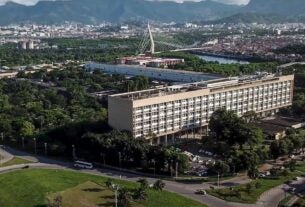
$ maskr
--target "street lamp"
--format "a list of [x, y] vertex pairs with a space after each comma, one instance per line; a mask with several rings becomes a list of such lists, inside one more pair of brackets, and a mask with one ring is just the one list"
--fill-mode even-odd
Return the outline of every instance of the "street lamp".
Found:
[[178, 162], [176, 160], [175, 171], [175, 176], [177, 180], [178, 177]]
[[121, 172], [121, 152], [118, 153], [119, 157], [119, 166]]
[[155, 166], [156, 163], [154, 159], [152, 160], [154, 167], [154, 177], [156, 177], [156, 164]]
[[72, 155], [74, 161], [76, 159], [76, 155], [75, 146], [73, 143], [72, 148]]
[[111, 186], [115, 193], [115, 207], [118, 207], [118, 194], [119, 186], [115, 184], [111, 184], [113, 185]]
[[24, 149], [25, 148], [24, 137], [22, 137], [22, 148]]
[[47, 156], [47, 142], [44, 143], [45, 151], [45, 156]]
[[173, 176], [172, 173], [173, 164], [173, 160], [170, 161], [171, 165], [170, 163], [170, 168], [171, 178]]
[[4, 145], [4, 133], [2, 131], [1, 135], [2, 145]]
[[37, 147], [36, 138], [32, 139], [34, 140], [34, 149], [36, 155], [37, 153]]
[[220, 186], [220, 173], [218, 171], [218, 189]]
[[106, 153], [102, 153], [100, 154], [103, 159], [103, 163], [104, 169], [106, 167], [105, 154]]

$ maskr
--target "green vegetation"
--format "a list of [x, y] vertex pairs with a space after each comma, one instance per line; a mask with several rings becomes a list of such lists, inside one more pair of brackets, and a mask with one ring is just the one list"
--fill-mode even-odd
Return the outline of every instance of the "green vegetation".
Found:
[[[35, 170], [29, 169], [0, 175], [0, 181], [1, 185], [0, 192], [1, 195], [0, 200], [0, 206], [13, 207], [36, 206], [45, 206], [47, 202], [46, 199], [49, 195], [74, 188], [89, 181], [95, 183], [100, 186], [105, 187], [106, 178], [97, 176], [62, 170]], [[146, 191], [149, 197], [145, 200], [138, 203], [147, 207], [164, 207], [168, 206], [183, 207], [193, 206], [191, 207], [201, 207], [205, 206], [197, 202], [180, 196], [176, 194], [164, 191], [158, 191], [150, 189]], [[137, 188], [139, 184], [119, 180], [115, 180], [114, 182], [125, 188], [132, 190]]]
[[118, 57], [130, 55], [134, 55], [139, 41], [135, 39], [115, 39], [93, 40], [88, 40], [72, 38], [64, 38], [62, 39], [53, 39], [47, 40], [46, 44], [52, 46], [57, 45], [59, 49], [51, 49], [29, 50], [22, 50], [16, 49], [17, 45], [13, 44], [5, 45], [0, 47], [0, 65], [11, 66], [22, 65], [29, 66], [33, 64], [51, 63], [58, 62], [64, 62], [68, 60], [83, 61], [114, 62]]
[[[73, 207], [96, 206], [101, 206], [110, 207], [114, 206], [114, 192], [108, 189], [104, 186], [102, 186], [90, 181], [86, 182], [71, 188], [66, 189], [63, 191], [52, 194], [47, 197], [51, 200], [57, 199], [55, 198], [59, 196], [62, 198], [62, 207]], [[143, 205], [134, 202], [132, 203], [131, 203], [130, 207], [143, 207]]]
[[0, 167], [5, 167], [15, 165], [24, 164], [28, 164], [33, 162], [17, 157], [14, 157], [13, 159], [7, 162], [3, 163]]
[[294, 153], [295, 152], [304, 151], [305, 145], [305, 132], [303, 131], [296, 131], [292, 129], [286, 131], [288, 135], [283, 139], [273, 141], [270, 146], [270, 152], [273, 158], [277, 159], [280, 155], [281, 156], [289, 154], [290, 155]]
[[[107, 112], [105, 100], [93, 97], [88, 93], [103, 90], [114, 90], [118, 91], [135, 90], [141, 90], [149, 87], [150, 83], [148, 79], [144, 77], [136, 77], [130, 80], [126, 80], [121, 76], [114, 76], [106, 75], [97, 71], [89, 74], [82, 69], [72, 65], [67, 65], [64, 70], [56, 70], [49, 72], [42, 70], [32, 74], [18, 73], [18, 79], [6, 79], [0, 80], [0, 116], [2, 117], [0, 121], [0, 131], [5, 133], [5, 143], [21, 147], [24, 139], [25, 148], [33, 152], [36, 141], [38, 153], [44, 154], [45, 150], [44, 143], [48, 143], [47, 149], [48, 155], [72, 157], [72, 145], [76, 146], [76, 154], [78, 158], [82, 158], [93, 161], [102, 162], [102, 158], [108, 164], [120, 166], [120, 160], [123, 167], [141, 167], [145, 169], [151, 169], [155, 159], [156, 172], [165, 172], [169, 174], [177, 161], [179, 164], [179, 171], [183, 172], [187, 167], [188, 158], [174, 150], [161, 147], [155, 148], [150, 146], [143, 140], [135, 139], [131, 139], [131, 135], [125, 132], [120, 132], [112, 131], [107, 122]], [[174, 163], [169, 164], [169, 160], [173, 160]]]
[[219, 64], [215, 62], [207, 62], [194, 55], [186, 53], [180, 52], [164, 52], [166, 53], [161, 53], [157, 56], [166, 57], [181, 58], [185, 59], [185, 63], [177, 65], [171, 66], [172, 69], [182, 70], [186, 70], [199, 72], [212, 73], [220, 74], [226, 76], [235, 76], [243, 74], [252, 74], [255, 72], [263, 71], [270, 72], [276, 72], [276, 69], [277, 63], [273, 62], [259, 63], [252, 63], [243, 65], [239, 64]]
[[208, 190], [208, 193], [212, 195], [228, 201], [244, 203], [255, 203], [263, 193], [271, 189], [288, 181], [301, 174], [302, 173], [295, 172], [291, 172], [287, 175], [281, 175], [268, 178], [259, 179], [255, 181], [252, 181], [250, 184], [240, 185], [236, 187], [231, 188]]
[[[217, 162], [209, 169], [215, 173], [226, 174], [230, 172], [232, 173], [247, 170], [249, 178], [257, 178], [258, 174], [258, 165], [266, 160], [266, 156], [263, 156], [263, 149], [259, 147], [263, 140], [263, 134], [261, 130], [253, 126], [253, 121], [255, 123], [256, 115], [253, 111], [246, 114], [241, 118], [233, 111], [229, 111], [221, 109], [214, 112], [211, 118], [210, 117], [209, 127], [211, 131], [211, 135], [210, 139], [214, 140], [215, 151], [225, 157], [226, 162], [220, 161]], [[208, 140], [204, 141], [208, 143]]]

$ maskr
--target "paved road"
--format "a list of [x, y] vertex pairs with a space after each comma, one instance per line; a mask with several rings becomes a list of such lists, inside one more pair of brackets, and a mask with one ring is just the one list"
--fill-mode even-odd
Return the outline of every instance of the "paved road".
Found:
[[[186, 184], [170, 181], [164, 181], [166, 184], [166, 190], [176, 193], [181, 195], [198, 201], [211, 207], [275, 207], [278, 205], [279, 201], [283, 199], [285, 195], [284, 196], [283, 186], [279, 186], [268, 191], [264, 193], [256, 204], [245, 204], [229, 202], [219, 199], [210, 195], [206, 195], [204, 196], [195, 194], [194, 191], [198, 189], [209, 188], [209, 184]], [[59, 169], [76, 170], [71, 162], [59, 161], [39, 156], [34, 156], [27, 153], [12, 149], [8, 148], [4, 150], [0, 148], [0, 153], [5, 159], [9, 157], [17, 156], [33, 161], [37, 161], [37, 163], [26, 164], [32, 168], [44, 168]], [[135, 182], [142, 178], [146, 178], [150, 183], [154, 183], [157, 180], [154, 178], [141, 176], [128, 172], [121, 172], [117, 170], [104, 169], [84, 170], [77, 170], [85, 173], [103, 176]], [[26, 165], [17, 165], [1, 168], [0, 169], [0, 173], [16, 170], [23, 168]]]
[[0, 149], [0, 154], [2, 158], [0, 158], [0, 167], [1, 165], [1, 164], [9, 161], [15, 157], [10, 153], [6, 151], [1, 148]]

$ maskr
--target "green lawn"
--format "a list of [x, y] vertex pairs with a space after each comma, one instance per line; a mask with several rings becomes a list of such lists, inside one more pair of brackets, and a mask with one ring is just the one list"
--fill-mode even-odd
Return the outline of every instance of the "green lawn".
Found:
[[[87, 182], [90, 181], [99, 185], [105, 187], [106, 178], [98, 176], [85, 174], [66, 170], [26, 169], [22, 170], [0, 175], [0, 181], [1, 185], [0, 192], [0, 206], [11, 207], [44, 207], [47, 196], [52, 194], [70, 189]], [[141, 204], [146, 207], [205, 207], [202, 204], [170, 192], [149, 190], [148, 193], [148, 199]], [[132, 189], [138, 186], [138, 184], [124, 181], [117, 180], [115, 183], [128, 188]]]
[[[208, 190], [208, 193], [221, 199], [234, 202], [247, 203], [255, 203], [264, 192], [269, 190], [290, 180], [297, 176], [301, 175], [300, 174], [299, 172], [293, 172], [286, 176], [280, 176], [274, 179], [270, 178], [259, 179], [256, 181], [252, 181], [252, 186], [253, 186], [250, 191], [246, 191], [246, 185], [240, 185], [233, 188], [233, 190], [229, 189], [230, 188], [220, 189]], [[254, 187], [256, 182], [260, 184], [259, 185], [258, 188]]]
[[18, 157], [14, 157], [13, 159], [7, 162], [3, 163], [2, 163], [0, 167], [5, 167], [14, 165], [25, 164], [32, 163], [32, 162]]
[[[70, 188], [58, 193], [53, 194], [47, 197], [51, 198], [49, 199], [54, 199], [57, 195], [61, 195], [63, 199], [63, 207], [77, 207], [90, 206], [94, 206], [113, 207], [115, 204], [114, 195], [113, 191], [112, 191], [105, 187], [89, 181], [86, 182], [81, 184], [76, 186], [77, 187]], [[132, 202], [131, 204], [130, 202], [130, 207], [142, 207], [144, 206], [136, 202]]]

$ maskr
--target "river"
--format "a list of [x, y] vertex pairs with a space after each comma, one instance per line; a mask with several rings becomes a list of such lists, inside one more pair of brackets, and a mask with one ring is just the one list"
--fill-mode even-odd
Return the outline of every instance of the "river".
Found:
[[213, 56], [207, 55], [196, 55], [200, 58], [206, 61], [210, 62], [214, 62], [216, 61], [220, 63], [221, 64], [249, 64], [249, 62], [245, 60], [241, 60], [232, 58], [226, 58]]

